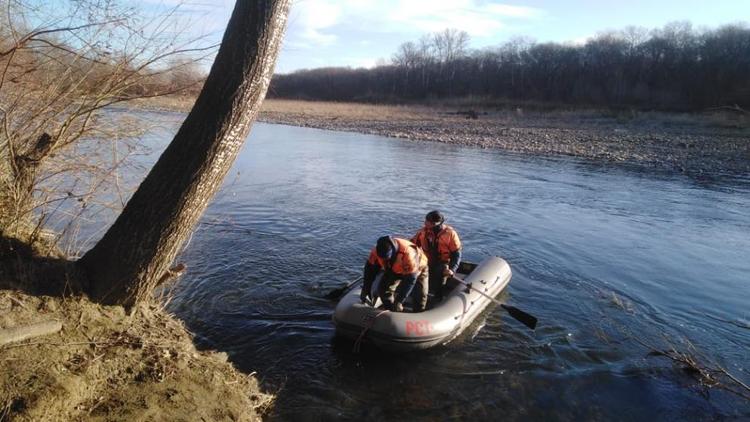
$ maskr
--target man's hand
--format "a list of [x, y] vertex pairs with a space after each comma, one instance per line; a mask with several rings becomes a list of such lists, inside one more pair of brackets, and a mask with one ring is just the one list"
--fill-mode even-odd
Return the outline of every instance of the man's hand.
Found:
[[448, 277], [450, 277], [454, 275], [454, 271], [453, 271], [446, 265], [443, 270], [443, 276]]

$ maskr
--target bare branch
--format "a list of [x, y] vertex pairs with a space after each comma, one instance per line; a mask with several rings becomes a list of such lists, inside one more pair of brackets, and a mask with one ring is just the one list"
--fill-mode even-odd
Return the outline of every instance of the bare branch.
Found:
[[44, 35], [65, 32], [73, 32], [82, 29], [92, 27], [101, 26], [121, 21], [119, 18], [114, 20], [105, 22], [98, 22], [72, 27], [53, 28], [34, 31], [25, 35], [16, 41], [14, 46], [4, 51], [0, 51], [0, 58], [24, 47], [25, 44], [31, 41], [40, 41], [40, 37]]

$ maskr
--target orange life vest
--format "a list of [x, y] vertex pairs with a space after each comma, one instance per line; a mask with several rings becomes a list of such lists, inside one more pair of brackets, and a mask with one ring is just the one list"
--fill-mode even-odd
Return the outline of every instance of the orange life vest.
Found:
[[444, 224], [442, 228], [436, 235], [432, 228], [423, 227], [415, 236], [412, 241], [423, 250], [428, 257], [431, 264], [442, 263], [449, 263], [451, 253], [455, 252], [461, 249], [462, 245], [457, 233], [451, 226]]
[[401, 275], [418, 274], [424, 271], [427, 267], [428, 263], [428, 259], [422, 250], [409, 240], [394, 237], [393, 239], [398, 246], [398, 250], [395, 256], [390, 259], [383, 259], [378, 256], [375, 247], [371, 251], [368, 260], [370, 264], [378, 266], [385, 270], [390, 269], [394, 274]]

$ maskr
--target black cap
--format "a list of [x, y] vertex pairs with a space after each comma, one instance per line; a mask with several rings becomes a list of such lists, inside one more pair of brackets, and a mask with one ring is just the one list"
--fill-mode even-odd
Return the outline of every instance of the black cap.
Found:
[[444, 222], [444, 218], [443, 214], [439, 211], [437, 210], [432, 210], [434, 211], [430, 211], [425, 217], [425, 220], [436, 224], [440, 224]]
[[395, 246], [393, 240], [388, 236], [382, 236], [377, 241], [376, 248], [376, 252], [379, 257], [385, 259], [389, 259], [392, 257], [395, 250]]

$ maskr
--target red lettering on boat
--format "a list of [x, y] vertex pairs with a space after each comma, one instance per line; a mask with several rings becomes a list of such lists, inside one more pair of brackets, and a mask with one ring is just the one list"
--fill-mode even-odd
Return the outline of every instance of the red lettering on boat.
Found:
[[432, 331], [433, 327], [427, 320], [423, 320], [419, 321], [406, 321], [406, 334], [414, 336], [420, 336], [428, 334]]

